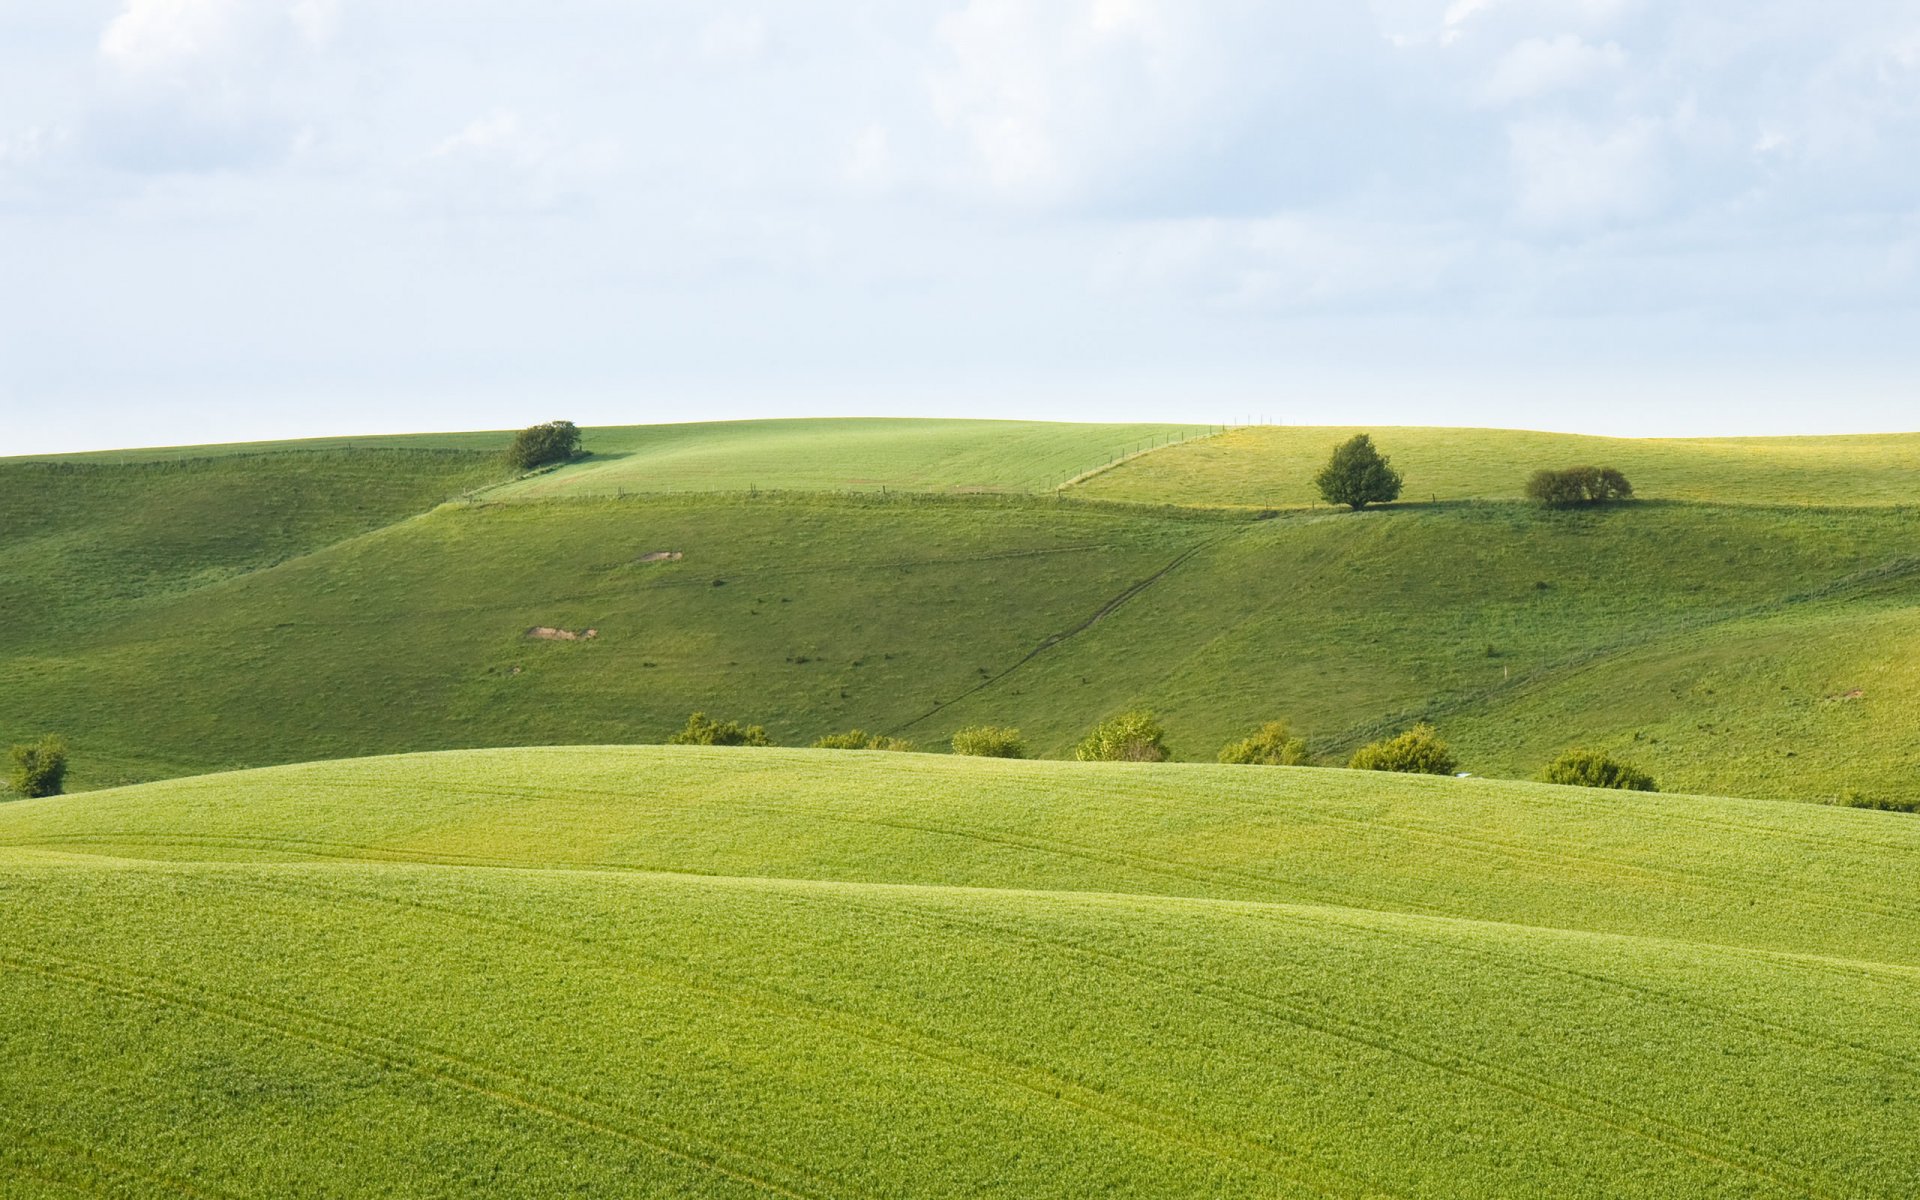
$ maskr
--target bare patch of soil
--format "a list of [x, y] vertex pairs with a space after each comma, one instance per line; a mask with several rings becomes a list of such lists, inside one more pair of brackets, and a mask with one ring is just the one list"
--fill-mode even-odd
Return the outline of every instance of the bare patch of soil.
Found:
[[576, 631], [550, 627], [532, 627], [525, 631], [524, 637], [534, 640], [568, 641], [591, 640], [597, 638], [599, 632], [594, 628]]

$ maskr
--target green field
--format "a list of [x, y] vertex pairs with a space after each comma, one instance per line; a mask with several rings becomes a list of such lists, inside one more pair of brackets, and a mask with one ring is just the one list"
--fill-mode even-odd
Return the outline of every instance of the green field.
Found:
[[488, 499], [508, 499], [749, 490], [963, 492], [1043, 492], [1124, 456], [1209, 432], [1206, 427], [1160, 424], [1108, 424], [875, 418], [753, 421], [592, 429], [582, 439], [591, 456], [579, 463], [496, 490]]
[[1811, 506], [1920, 505], [1920, 434], [1754, 438], [1622, 439], [1521, 431], [1448, 428], [1262, 427], [1239, 428], [1142, 457], [1081, 483], [1076, 490], [1087, 497], [1145, 502], [1283, 508], [1310, 507], [1319, 501], [1311, 479], [1337, 443], [1365, 431], [1405, 476], [1404, 502], [1519, 498], [1526, 479], [1536, 469], [1584, 465], [1617, 466], [1643, 496], [1710, 503]]
[[[970, 722], [1019, 724], [1038, 754], [1062, 757], [1095, 720], [1140, 703], [1165, 716], [1177, 757], [1203, 760], [1262, 720], [1288, 718], [1335, 764], [1360, 743], [1424, 716], [1438, 720], [1473, 773], [1527, 778], [1571, 743], [1624, 751], [1671, 788], [1785, 798], [1920, 798], [1920, 748], [1905, 733], [1920, 715], [1917, 514], [1905, 509], [1793, 510], [1648, 502], [1604, 514], [1545, 514], [1511, 503], [1256, 519], [1227, 513], [1023, 497], [683, 496], [457, 505], [394, 521], [406, 504], [471, 482], [466, 459], [417, 459], [432, 468], [375, 513], [361, 458], [291, 455], [185, 471], [117, 467], [57, 493], [24, 467], [0, 471], [23, 506], [53, 495], [5, 588], [25, 620], [0, 628], [0, 732], [62, 731], [77, 745], [76, 786], [95, 786], [230, 767], [420, 749], [663, 740], [696, 708], [765, 724], [778, 742], [799, 745], [848, 726], [897, 733], [932, 749]], [[534, 626], [597, 632], [590, 642], [529, 641]], [[282, 520], [261, 495], [292, 497]]]
[[0, 807], [5, 1022], [0, 1022], [0, 1166], [8, 1195], [587, 1195], [1908, 1196], [1919, 1173], [1920, 824], [1900, 816], [1793, 805], [1287, 769], [1021, 763], [865, 753], [584, 748], [399, 757], [211, 777]]

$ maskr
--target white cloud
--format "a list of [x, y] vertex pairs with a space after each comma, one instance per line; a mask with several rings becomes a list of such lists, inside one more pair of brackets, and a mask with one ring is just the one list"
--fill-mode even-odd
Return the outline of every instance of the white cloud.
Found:
[[1559, 116], [1516, 121], [1508, 130], [1511, 163], [1516, 176], [1518, 215], [1528, 224], [1548, 230], [1583, 230], [1648, 215], [1658, 201], [1662, 183], [1659, 158], [1662, 148], [1661, 125], [1650, 120], [1634, 120], [1618, 126], [1600, 126]]
[[893, 158], [890, 132], [885, 125], [874, 123], [864, 128], [855, 136], [847, 154], [844, 170], [846, 180], [858, 190], [877, 191], [886, 189], [894, 180]]
[[699, 50], [703, 59], [714, 65], [737, 67], [753, 65], [765, 56], [770, 40], [767, 24], [761, 17], [749, 15], [731, 15], [716, 18], [706, 23], [699, 32]]
[[1500, 58], [1480, 94], [1484, 102], [1498, 106], [1539, 98], [1545, 95], [1588, 87], [1624, 69], [1628, 59], [1618, 43], [1591, 44], [1575, 35], [1567, 34], [1552, 38], [1529, 38], [1515, 45]]

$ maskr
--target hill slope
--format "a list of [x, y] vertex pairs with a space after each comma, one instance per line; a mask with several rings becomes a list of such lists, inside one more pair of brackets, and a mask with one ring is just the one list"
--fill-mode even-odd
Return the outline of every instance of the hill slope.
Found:
[[0, 1168], [9, 1195], [125, 1194], [748, 1195], [1906, 1196], [1920, 1169], [1913, 1128], [1920, 1058], [1920, 826], [1894, 816], [1772, 804], [1274, 769], [1003, 763], [855, 753], [602, 749], [470, 753], [304, 766], [0, 807], [0, 898], [17, 918], [0, 938], [7, 1023], [0, 1023]]
[[[901, 458], [898, 477], [932, 489], [984, 478], [996, 445], [1014, 462], [1065, 427], [848, 421], [662, 427], [635, 434], [662, 472], [720, 487], [730, 447], [785, 462], [799, 491], [541, 498], [523, 490], [565, 482], [565, 472], [485, 491], [486, 502], [434, 507], [499, 475], [478, 451], [296, 451], [144, 465], [0, 464], [0, 742], [58, 729], [77, 745], [76, 786], [89, 787], [226, 767], [416, 749], [663, 739], [696, 707], [763, 724], [790, 745], [855, 725], [939, 746], [962, 724], [1019, 724], [1038, 754], [1063, 755], [1095, 720], [1135, 704], [1160, 710], [1180, 758], [1205, 759], [1261, 721], [1291, 719], [1327, 763], [1420, 718], [1436, 719], [1474, 773], [1529, 777], [1569, 744], [1590, 744], [1634, 758], [1672, 789], [1778, 797], [1920, 802], [1920, 746], [1906, 734], [1920, 718], [1920, 510], [1890, 505], [1801, 507], [1644, 501], [1606, 513], [1546, 513], [1511, 501], [1408, 505], [1357, 515], [1088, 502], [1093, 485], [1227, 443], [1219, 437], [1149, 453], [1060, 496], [842, 495], [855, 464], [886, 459], [875, 447], [919, 437], [928, 459]], [[1853, 448], [1865, 475], [1898, 473], [1903, 441], [1876, 460]], [[536, 629], [595, 635], [575, 642], [529, 638]]]

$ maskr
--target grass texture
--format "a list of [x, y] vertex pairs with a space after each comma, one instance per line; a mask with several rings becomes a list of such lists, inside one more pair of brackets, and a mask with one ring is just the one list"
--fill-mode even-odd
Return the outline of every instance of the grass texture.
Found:
[[[1357, 744], [1433, 719], [1473, 773], [1525, 778], [1573, 744], [1605, 749], [1644, 766], [1668, 789], [1769, 797], [1906, 803], [1920, 798], [1920, 511], [1896, 505], [1755, 505], [1649, 499], [1608, 511], [1554, 514], [1515, 502], [1408, 503], [1365, 514], [1156, 506], [1085, 499], [1088, 485], [1057, 496], [779, 491], [503, 498], [440, 504], [500, 480], [497, 463], [480, 450], [359, 448], [242, 454], [123, 465], [97, 461], [0, 465], [0, 743], [61, 731], [76, 747], [74, 787], [95, 787], [224, 768], [422, 749], [665, 739], [693, 709], [757, 723], [791, 746], [852, 726], [942, 746], [955, 729], [978, 723], [1018, 725], [1038, 755], [1062, 757], [1095, 722], [1134, 706], [1160, 712], [1178, 758], [1202, 761], [1264, 721], [1284, 718], [1307, 735], [1320, 762], [1342, 763]], [[822, 483], [846, 483], [867, 430], [925, 431], [941, 423], [857, 421], [675, 428], [692, 460], [720, 463], [724, 447], [782, 446]], [[1068, 427], [985, 425], [970, 434], [976, 445], [1008, 444]], [[1195, 442], [1148, 453], [1091, 482], [1196, 452]], [[535, 627], [596, 635], [576, 642], [530, 640]], [[1897, 471], [1904, 442], [1892, 438], [1877, 472]], [[837, 458], [831, 429], [853, 439]]]
[[1337, 444], [1357, 433], [1368, 432], [1405, 478], [1404, 502], [1518, 498], [1528, 477], [1535, 469], [1595, 465], [1619, 467], [1642, 497], [1733, 504], [1840, 506], [1920, 504], [1920, 434], [1753, 438], [1623, 439], [1522, 431], [1454, 428], [1262, 427], [1239, 428], [1132, 460], [1079, 484], [1076, 490], [1089, 497], [1143, 502], [1287, 508], [1309, 507], [1319, 502], [1312, 478]]
[[726, 422], [591, 429], [582, 439], [590, 458], [489, 492], [492, 500], [722, 491], [947, 492], [1043, 492], [1125, 456], [1207, 432], [1207, 427], [1159, 424], [1078, 424], [1037, 422], [874, 418], [837, 418]]
[[585, 748], [460, 753], [300, 766], [0, 806], [0, 993], [0, 1190], [12, 1195], [595, 1195], [776, 1196], [1901, 1197], [1919, 1175], [1920, 825], [1893, 815], [1778, 804], [1291, 769], [1004, 762], [856, 752]]

